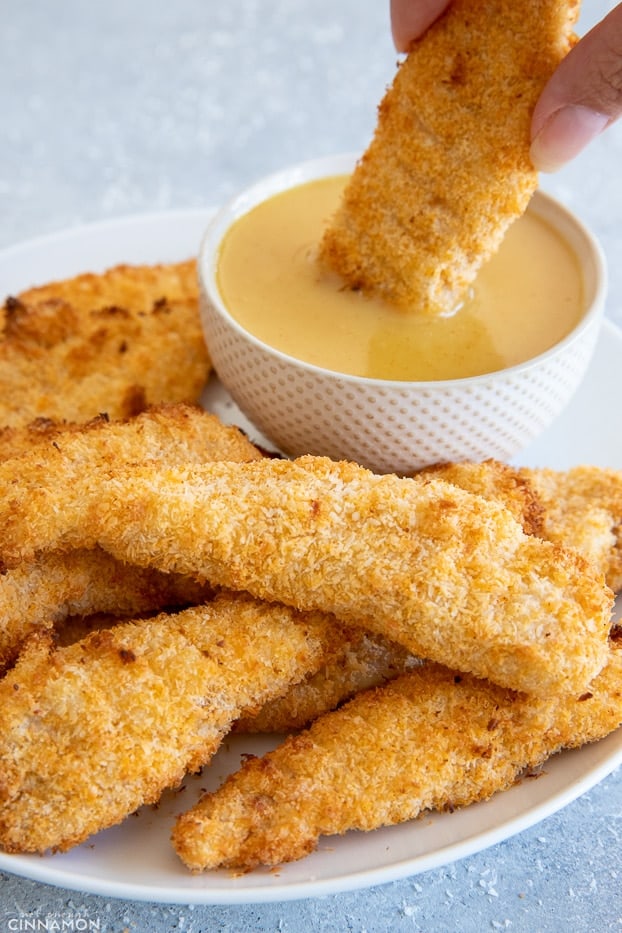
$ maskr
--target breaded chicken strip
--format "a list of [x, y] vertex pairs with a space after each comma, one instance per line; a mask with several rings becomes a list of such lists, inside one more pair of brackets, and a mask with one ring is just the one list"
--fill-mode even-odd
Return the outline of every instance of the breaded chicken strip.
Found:
[[187, 772], [199, 769], [215, 752], [232, 722], [246, 709], [262, 704], [324, 661], [341, 636], [339, 629], [323, 618], [256, 602], [244, 596], [221, 595], [214, 602], [173, 615], [128, 623], [92, 635], [75, 645], [53, 651], [40, 644], [32, 646], [0, 683], [0, 844], [8, 852], [39, 852], [68, 849], [102, 828], [116, 824], [142, 804], [156, 802], [164, 789], [175, 786]]
[[518, 694], [428, 663], [378, 689], [360, 694], [339, 710], [321, 717], [305, 732], [286, 740], [281, 746], [264, 757], [250, 759], [215, 792], [204, 796], [197, 805], [178, 819], [173, 832], [174, 847], [185, 864], [194, 871], [224, 866], [247, 869], [301, 858], [316, 848], [319, 836], [371, 829], [410, 820], [427, 810], [450, 810], [480, 801], [513, 785], [524, 770], [534, 768], [557, 751], [600, 739], [622, 723], [622, 650], [612, 646], [606, 667], [582, 696], [550, 698]]
[[[216, 417], [192, 406], [170, 405], [151, 409], [126, 422], [109, 422], [97, 419], [78, 431], [72, 429], [52, 436], [22, 456], [0, 463], [0, 487], [5, 491], [0, 500], [0, 558], [8, 567], [32, 558], [38, 550], [71, 545], [68, 535], [77, 514], [83, 515], [91, 501], [99, 495], [98, 484], [105, 473], [121, 465], [148, 459], [177, 463], [198, 463], [210, 460], [237, 460], [262, 458], [261, 454], [236, 427], [223, 425]], [[95, 543], [84, 527], [80, 545], [90, 547]]]
[[577, 553], [526, 534], [506, 508], [440, 480], [375, 475], [355, 464], [305, 456], [295, 461], [267, 460], [245, 463], [218, 463], [185, 468], [148, 464], [109, 473], [89, 515], [80, 515], [80, 490], [67, 508], [78, 520], [72, 538], [91, 537], [121, 560], [172, 572], [195, 574], [196, 578], [302, 609], [330, 612], [343, 622], [381, 634], [416, 654], [524, 691], [582, 691], [605, 662], [613, 594]]
[[556, 471], [542, 468], [536, 469], [522, 468], [521, 473], [533, 487], [543, 507], [543, 520], [540, 534], [549, 540], [573, 546], [606, 576], [608, 585], [616, 592], [622, 590], [622, 471], [591, 466], [578, 466], [566, 471]]
[[204, 601], [210, 589], [183, 576], [122, 564], [100, 549], [33, 552], [46, 544], [45, 534], [37, 538], [41, 530], [58, 535], [71, 517], [64, 497], [66, 484], [82, 483], [83, 508], [90, 497], [97, 495], [98, 473], [114, 465], [147, 457], [162, 459], [205, 462], [214, 459], [252, 459], [262, 456], [236, 428], [224, 426], [213, 416], [187, 405], [170, 405], [151, 410], [126, 423], [109, 423], [102, 417], [84, 426], [48, 422], [10, 431], [12, 451], [27, 450], [23, 457], [0, 464], [0, 472], [10, 492], [0, 502], [6, 535], [15, 532], [28, 558], [0, 574], [0, 671], [14, 660], [24, 639], [35, 631], [50, 629], [72, 614], [111, 613], [131, 615]]
[[577, 550], [605, 577], [608, 585], [616, 592], [622, 589], [622, 471], [602, 467], [581, 465], [562, 472], [545, 468], [512, 467], [494, 460], [479, 462], [468, 461], [435, 465], [427, 468], [418, 475], [434, 475], [470, 491], [501, 502], [521, 521], [526, 532]]
[[65, 552], [54, 551], [42, 553], [32, 560], [0, 574], [0, 673], [14, 661], [25, 639], [35, 632], [49, 631], [72, 615], [89, 615], [93, 613], [108, 613], [128, 617], [165, 608], [181, 607], [204, 602], [210, 596], [210, 588], [186, 576], [158, 572], [150, 568], [140, 568], [120, 562], [99, 548], [89, 550], [81, 549]]
[[428, 467], [416, 475], [423, 477], [431, 475], [485, 498], [500, 502], [511, 512], [527, 534], [539, 534], [542, 530], [544, 510], [540, 497], [534, 488], [529, 476], [523, 470], [493, 459], [481, 462], [467, 461], [438, 464]]
[[0, 313], [0, 425], [19, 426], [41, 417], [83, 422], [105, 411], [111, 419], [127, 418], [151, 405], [167, 402], [197, 402], [211, 368], [200, 325], [195, 262], [152, 266], [118, 266], [100, 275], [87, 274], [29, 290], [7, 299]]
[[381, 103], [375, 136], [359, 163], [320, 244], [320, 261], [340, 276], [350, 288], [373, 294], [411, 310], [438, 313], [454, 311], [484, 261], [497, 249], [509, 224], [524, 212], [537, 184], [537, 175], [529, 159], [531, 113], [543, 87], [573, 43], [572, 27], [578, 14], [578, 0], [536, 0], [522, 4], [507, 0], [453, 0], [445, 14], [414, 44]]
[[[6, 426], [0, 429], [0, 461], [11, 459], [22, 456], [33, 449], [48, 445], [60, 434], [83, 431], [85, 427], [85, 422], [77, 422], [57, 421], [47, 418], [39, 418], [27, 424], [14, 427]], [[101, 414], [95, 419], [90, 419], [89, 423], [99, 421], [105, 422], [110, 420], [105, 414]]]
[[198, 297], [198, 289], [195, 260], [190, 260], [169, 264], [143, 265], [120, 264], [101, 273], [85, 273], [69, 278], [46, 283], [24, 290], [17, 295], [17, 299], [29, 305], [36, 305], [50, 301], [61, 300], [68, 303], [82, 313], [109, 307], [130, 307], [141, 313], [148, 313], [156, 303], [164, 298], [176, 301]]
[[[585, 466], [573, 468], [567, 472], [513, 467], [494, 460], [480, 462], [464, 462], [443, 464], [428, 468], [419, 475], [432, 475], [457, 485], [466, 490], [503, 503], [522, 524], [525, 531], [574, 548], [597, 565], [612, 589], [620, 589], [622, 585], [620, 562], [619, 526], [622, 521], [622, 475], [617, 471]], [[237, 731], [289, 732], [299, 729], [360, 691], [392, 679], [403, 672], [403, 664], [415, 662], [413, 658], [391, 643], [363, 636], [344, 647], [343, 655], [303, 683], [294, 685], [283, 698], [270, 703], [255, 719], [245, 719], [235, 726]]]
[[244, 716], [236, 723], [233, 731], [241, 733], [286, 733], [302, 729], [319, 716], [332, 710], [361, 691], [380, 685], [411, 669], [421, 662], [402, 647], [378, 636], [361, 631], [352, 631], [351, 635], [344, 643], [334, 658], [319, 670], [288, 689], [284, 696], [269, 702], [255, 716]]
[[[344, 645], [343, 651], [323, 669], [299, 684], [292, 686], [285, 696], [269, 703], [255, 718], [246, 717], [236, 724], [235, 732], [289, 732], [298, 730], [350, 698], [356, 693], [391, 680], [419, 662], [412, 654], [394, 643], [361, 631], [352, 641]], [[470, 462], [443, 464], [428, 468], [417, 476], [431, 475], [505, 505], [522, 525], [526, 533], [535, 534], [541, 529], [543, 509], [529, 479], [517, 469], [493, 459], [482, 463]]]

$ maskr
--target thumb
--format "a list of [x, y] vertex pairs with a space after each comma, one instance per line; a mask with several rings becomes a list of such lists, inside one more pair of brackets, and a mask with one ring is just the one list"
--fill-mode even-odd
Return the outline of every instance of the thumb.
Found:
[[571, 159], [622, 113], [622, 4], [619, 4], [573, 48], [560, 64], [544, 89], [534, 110], [531, 129], [532, 133], [531, 156], [535, 168], [544, 171], [553, 171]]
[[421, 36], [427, 29], [442, 13], [451, 0], [390, 0], [390, 10], [392, 33], [395, 46], [399, 52], [407, 52], [413, 41]]

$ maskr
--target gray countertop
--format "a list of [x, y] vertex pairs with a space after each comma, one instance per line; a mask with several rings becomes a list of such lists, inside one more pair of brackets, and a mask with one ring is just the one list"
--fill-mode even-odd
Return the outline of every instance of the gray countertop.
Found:
[[[214, 206], [263, 174], [308, 157], [363, 149], [373, 130], [376, 106], [394, 73], [396, 57], [389, 37], [388, 0], [364, 3], [359, 0], [230, 0], [218, 3], [213, 0], [91, 0], [24, 0], [11, 4], [4, 0], [0, 33], [0, 248], [56, 230], [133, 213]], [[588, 793], [531, 829], [463, 860], [406, 879], [358, 891], [282, 903], [193, 906], [132, 902], [53, 887], [0, 872], [0, 931], [34, 929], [94, 929], [110, 931], [282, 931], [462, 931], [604, 931], [622, 928], [622, 773], [614, 772]], [[542, 180], [542, 186], [574, 209], [599, 236], [609, 261], [610, 281], [607, 316], [622, 325], [622, 182], [622, 125], [616, 125], [567, 168]], [[581, 32], [615, 4], [585, 0]], [[615, 430], [615, 393], [620, 387], [612, 385], [612, 405], [602, 430]]]

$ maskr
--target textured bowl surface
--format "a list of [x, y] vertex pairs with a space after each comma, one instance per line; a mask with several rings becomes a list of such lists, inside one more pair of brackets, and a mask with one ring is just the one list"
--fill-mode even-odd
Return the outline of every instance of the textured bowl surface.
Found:
[[216, 271], [220, 242], [230, 225], [259, 202], [296, 184], [352, 170], [354, 156], [338, 156], [302, 164], [267, 178], [241, 194], [218, 213], [206, 233], [199, 256], [202, 318], [205, 336], [216, 371], [242, 412], [284, 453], [292, 457], [308, 453], [339, 459], [352, 459], [376, 471], [409, 473], [434, 462], [453, 460], [510, 459], [540, 434], [563, 409], [580, 383], [591, 358], [602, 317], [606, 285], [606, 270], [601, 250], [591, 234], [572, 214], [550, 197], [537, 191], [528, 208], [554, 226], [576, 252], [583, 274], [587, 310], [579, 324], [561, 343], [524, 364], [481, 376], [434, 382], [389, 381], [344, 375], [299, 361], [265, 344], [244, 330], [227, 311], [217, 288]]

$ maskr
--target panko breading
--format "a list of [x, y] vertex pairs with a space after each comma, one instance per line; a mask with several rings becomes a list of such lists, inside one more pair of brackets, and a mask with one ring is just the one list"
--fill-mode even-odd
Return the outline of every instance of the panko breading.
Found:
[[[156, 407], [125, 422], [108, 422], [99, 418], [79, 430], [70, 429], [50, 436], [20, 457], [0, 463], [0, 484], [5, 491], [0, 501], [0, 559], [8, 566], [14, 566], [23, 560], [32, 560], [38, 550], [71, 545], [66, 533], [71, 529], [77, 508], [83, 519], [89, 504], [99, 493], [99, 481], [106, 472], [121, 465], [148, 459], [180, 464], [205, 462], [211, 460], [252, 460], [263, 456], [237, 428], [223, 425], [218, 418], [197, 408], [180, 404]], [[83, 529], [80, 546], [91, 547], [95, 542]]]
[[[27, 424], [14, 427], [6, 426], [0, 429], [0, 461], [19, 457], [33, 449], [51, 443], [60, 434], [83, 431], [85, 427], [85, 422], [74, 422], [58, 421], [47, 418], [39, 418]], [[90, 419], [89, 423], [99, 421], [105, 422], [111, 420], [103, 413], [95, 419]]]
[[74, 501], [66, 505], [76, 524], [70, 535], [78, 546], [85, 535], [122, 560], [171, 572], [194, 574], [196, 578], [306, 610], [330, 612], [344, 623], [379, 633], [417, 655], [526, 691], [582, 691], [605, 662], [613, 595], [578, 553], [527, 534], [506, 508], [440, 480], [376, 475], [355, 464], [308, 456], [295, 461], [267, 460], [245, 463], [217, 463], [179, 469], [151, 463], [108, 473], [89, 516], [81, 515], [81, 490], [74, 487]]
[[464, 461], [432, 465], [416, 475], [424, 477], [428, 475], [435, 476], [475, 494], [502, 503], [522, 525], [525, 532], [529, 534], [539, 534], [542, 528], [544, 508], [528, 476], [520, 469], [492, 459], [481, 462]]
[[575, 40], [571, 30], [578, 14], [578, 0], [534, 0], [525, 4], [506, 0], [453, 0], [445, 13], [412, 47], [381, 104], [375, 136], [356, 168], [335, 216], [330, 221], [319, 248], [320, 263], [337, 273], [350, 288], [374, 294], [394, 304], [418, 311], [439, 313], [454, 311], [484, 261], [497, 249], [510, 223], [524, 212], [537, 185], [537, 174], [529, 159], [531, 113], [543, 87]]
[[166, 402], [197, 402], [211, 368], [201, 329], [195, 264], [192, 260], [183, 263], [152, 266], [118, 266], [100, 275], [88, 274], [28, 290], [7, 299], [1, 312], [2, 334], [0, 341], [0, 425], [19, 426], [41, 417], [83, 422], [105, 411], [111, 419], [127, 418], [149, 406]]
[[192, 578], [171, 574], [161, 573], [150, 568], [140, 568], [118, 561], [99, 548], [89, 550], [79, 549], [66, 552], [43, 552], [32, 560], [0, 574], [0, 673], [15, 660], [25, 639], [35, 632], [49, 631], [72, 615], [89, 615], [93, 613], [107, 613], [128, 617], [165, 608], [181, 607], [204, 602], [210, 594], [210, 588], [197, 583]]
[[136, 265], [120, 264], [102, 273], [84, 273], [68, 279], [54, 281], [19, 292], [17, 299], [28, 305], [35, 305], [61, 299], [83, 313], [108, 307], [130, 307], [141, 313], [147, 313], [163, 298], [174, 301], [181, 301], [197, 298], [198, 292], [195, 259], [177, 263], [153, 265]]
[[[622, 521], [622, 475], [617, 471], [591, 467], [577, 467], [566, 472], [512, 467], [494, 460], [479, 462], [464, 462], [440, 464], [423, 470], [418, 476], [432, 475], [472, 492], [502, 502], [522, 524], [526, 533], [535, 534], [577, 550], [597, 565], [612, 589], [618, 590], [622, 585], [620, 574], [619, 526]], [[401, 652], [399, 646], [366, 635], [345, 646], [343, 655], [304, 682], [293, 686], [284, 697], [271, 703], [254, 719], [245, 719], [235, 726], [237, 731], [256, 732], [288, 732], [301, 728], [361, 690], [378, 685], [403, 673], [403, 664], [414, 662], [412, 656]]]
[[244, 716], [235, 724], [234, 731], [244, 733], [286, 733], [303, 728], [319, 716], [330, 711], [359, 692], [379, 685], [402, 674], [421, 662], [400, 646], [363, 631], [353, 631], [350, 638], [345, 640], [339, 652], [320, 670], [289, 688], [285, 695], [268, 703], [254, 716]]
[[211, 603], [173, 615], [128, 623], [91, 635], [77, 644], [51, 652], [45, 645], [32, 645], [0, 683], [1, 728], [0, 733], [0, 843], [8, 852], [39, 852], [68, 849], [101, 829], [119, 822], [142, 804], [156, 802], [165, 788], [176, 786], [187, 772], [197, 770], [213, 755], [225, 733], [244, 710], [262, 704], [323, 663], [340, 637], [339, 629], [325, 619], [223, 593]]
[[600, 739], [622, 723], [622, 650], [612, 646], [606, 666], [585, 693], [577, 697], [552, 697], [518, 694], [428, 663], [378, 689], [357, 695], [348, 705], [317, 720], [307, 731], [290, 738], [267, 756], [249, 759], [215, 792], [204, 796], [193, 808], [177, 819], [172, 841], [181, 860], [194, 871], [222, 866], [245, 869], [299, 859], [315, 849], [320, 835], [342, 834], [350, 830], [368, 830], [409, 820], [428, 810], [450, 810], [483, 800], [513, 785], [526, 769], [533, 769], [557, 751]]
[[594, 466], [579, 466], [563, 471], [541, 468], [514, 467], [492, 460], [481, 462], [461, 462], [440, 464], [426, 468], [419, 476], [434, 475], [477, 494], [502, 502], [522, 524], [526, 532], [576, 550], [606, 577], [607, 584], [616, 592], [622, 589], [622, 471]]
[[542, 537], [574, 547], [606, 576], [608, 585], [616, 592], [622, 590], [622, 471], [592, 466], [578, 466], [565, 471], [558, 471], [542, 468], [534, 469], [522, 468], [522, 472], [534, 489], [543, 507]]
[[123, 564], [99, 549], [41, 551], [51, 533], [56, 543], [63, 543], [62, 529], [70, 517], [63, 499], [66, 483], [76, 483], [78, 476], [83, 486], [83, 508], [90, 497], [97, 496], [98, 473], [112, 466], [148, 457], [175, 462], [250, 459], [262, 456], [238, 429], [223, 425], [217, 418], [191, 406], [169, 405], [152, 409], [125, 423], [110, 423], [102, 417], [82, 426], [68, 423], [41, 422], [24, 428], [6, 429], [7, 445], [3, 448], [0, 437], [0, 453], [26, 451], [22, 456], [0, 464], [0, 474], [8, 492], [0, 501], [0, 512], [4, 521], [5, 539], [19, 540], [25, 559], [6, 570], [0, 576], [0, 671], [12, 662], [25, 638], [35, 631], [53, 628], [72, 614], [114, 613], [126, 616], [203, 601], [210, 589], [186, 577]]

